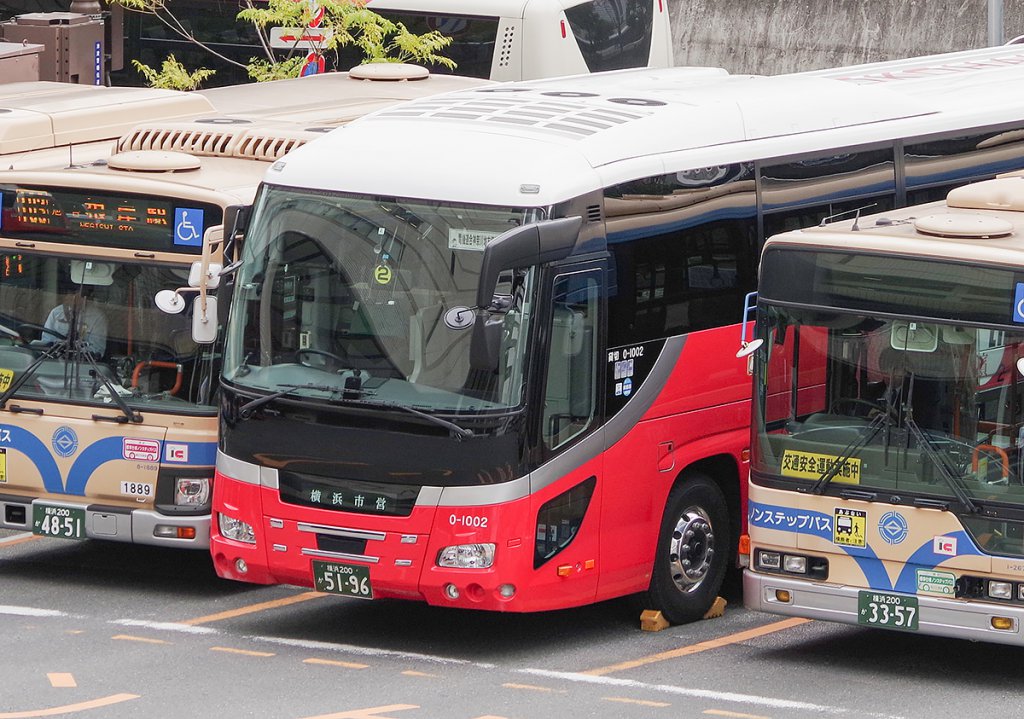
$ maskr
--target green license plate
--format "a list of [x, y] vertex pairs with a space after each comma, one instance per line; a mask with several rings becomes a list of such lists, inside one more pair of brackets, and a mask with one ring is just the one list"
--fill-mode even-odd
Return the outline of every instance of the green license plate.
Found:
[[354, 565], [314, 560], [312, 564], [314, 584], [317, 591], [365, 599], [373, 599], [368, 566]]
[[53, 537], [69, 539], [85, 539], [85, 509], [79, 508], [33, 503], [33, 534], [49, 537]]
[[917, 631], [919, 616], [918, 598], [913, 596], [870, 591], [859, 591], [858, 596], [858, 623], [864, 625], [911, 631]]

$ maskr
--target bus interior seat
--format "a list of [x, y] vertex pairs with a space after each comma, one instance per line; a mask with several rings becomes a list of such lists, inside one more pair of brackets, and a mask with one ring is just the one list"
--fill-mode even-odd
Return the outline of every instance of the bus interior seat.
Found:
[[411, 382], [452, 389], [461, 388], [469, 375], [469, 346], [472, 333], [472, 325], [462, 329], [451, 329], [444, 323], [444, 315], [448, 308], [440, 303], [420, 308], [412, 317], [409, 326], [409, 343], [412, 368], [408, 378]]

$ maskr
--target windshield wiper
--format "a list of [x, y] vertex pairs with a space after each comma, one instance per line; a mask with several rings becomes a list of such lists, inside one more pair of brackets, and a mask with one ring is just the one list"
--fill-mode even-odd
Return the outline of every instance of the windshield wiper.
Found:
[[6, 404], [9, 400], [28, 380], [43, 363], [45, 361], [51, 359], [56, 359], [66, 348], [68, 343], [66, 338], [55, 343], [45, 351], [40, 354], [7, 389], [0, 396], [0, 409], [5, 408]]
[[279, 398], [296, 392], [301, 389], [306, 389], [332, 393], [344, 391], [344, 388], [327, 385], [309, 383], [311, 384], [279, 384], [278, 387], [283, 387], [284, 389], [260, 396], [239, 407], [239, 413], [243, 419], [247, 418], [251, 415], [252, 411]]
[[[888, 435], [896, 398], [901, 394], [902, 386], [893, 391], [887, 390], [883, 398], [884, 402], [884, 410], [863, 427], [859, 436], [845, 447], [830, 468], [820, 475], [810, 489], [810, 493], [819, 495], [823, 493], [831, 482], [843, 468], [848, 460], [860, 449], [867, 444], [884, 429], [886, 430], [886, 447], [888, 447]], [[890, 388], [894, 383], [890, 381]]]
[[279, 384], [285, 389], [251, 400], [239, 408], [239, 415], [247, 419], [256, 408], [301, 389], [309, 389], [329, 392], [333, 395], [343, 393], [341, 397], [333, 396], [327, 399], [330, 403], [377, 409], [399, 410], [424, 419], [447, 429], [459, 439], [466, 439], [477, 436], [474, 432], [455, 423], [421, 410], [405, 405], [393, 402], [373, 401], [350, 396], [355, 395], [371, 396], [376, 393], [371, 390], [365, 390], [348, 387], [312, 384], [299, 385], [295, 384]]
[[907, 403], [906, 425], [910, 432], [926, 455], [931, 458], [945, 482], [961, 504], [971, 513], [979, 513], [979, 508], [970, 497], [960, 478], [955, 475], [953, 469], [948, 463], [948, 457], [935, 447], [931, 438], [925, 434], [913, 418], [913, 411], [911, 403], [914, 386], [914, 374], [910, 373]]

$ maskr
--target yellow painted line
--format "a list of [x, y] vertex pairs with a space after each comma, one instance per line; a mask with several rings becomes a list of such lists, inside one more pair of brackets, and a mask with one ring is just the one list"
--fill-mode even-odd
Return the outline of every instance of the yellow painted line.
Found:
[[313, 658], [309, 658], [302, 661], [308, 664], [334, 666], [353, 669], [364, 669], [369, 668], [369, 665], [359, 663]]
[[566, 693], [566, 690], [557, 690], [547, 687], [533, 685], [510, 683], [506, 683], [502, 685], [504, 688], [528, 690], [541, 692], [554, 693]]
[[214, 646], [210, 648], [211, 651], [215, 651], [256, 657], [272, 657], [276, 655], [273, 653], [225, 647]]
[[418, 709], [420, 705], [411, 705], [398, 704], [352, 710], [329, 714], [307, 717], [304, 719], [391, 719], [383, 714], [397, 711], [402, 711], [410, 709]]
[[251, 605], [210, 615], [200, 617], [179, 622], [186, 625], [193, 626], [219, 621], [249, 614], [287, 606], [301, 602], [319, 598], [330, 595], [326, 593], [312, 591], [277, 600], [269, 601]]
[[53, 688], [74, 688], [78, 686], [72, 674], [68, 673], [48, 673], [47, 676]]
[[722, 710], [709, 709], [702, 712], [703, 714], [726, 717], [733, 719], [772, 719], [767, 716], [733, 712]]
[[400, 673], [406, 676], [416, 677], [433, 678], [437, 678], [439, 675], [417, 671], [411, 670], [407, 670]]
[[83, 634], [85, 633], [85, 630], [76, 629], [74, 630], [66, 630], [66, 633], [74, 635]]
[[659, 708], [670, 707], [670, 703], [646, 700], [618, 697], [604, 697], [603, 700], [607, 701], [634, 704], [650, 707], [655, 707]]
[[45, 709], [16, 712], [0, 713], [0, 719], [33, 719], [37, 717], [44, 717], [59, 716], [71, 713], [108, 706], [139, 698], [139, 695], [127, 694], [116, 694], [106, 697], [84, 702]]
[[812, 621], [804, 618], [791, 618], [719, 638], [640, 658], [582, 672], [587, 675], [602, 676], [616, 672], [637, 668], [649, 664], [690, 655], [705, 651], [719, 648], [788, 629]]
[[114, 635], [111, 639], [118, 640], [133, 641], [145, 643], [158, 644], [166, 644], [170, 643], [164, 640], [129, 635], [125, 635]]
[[40, 535], [28, 534], [20, 534], [0, 539], [0, 547], [7, 547], [14, 546], [41, 539], [44, 538]]

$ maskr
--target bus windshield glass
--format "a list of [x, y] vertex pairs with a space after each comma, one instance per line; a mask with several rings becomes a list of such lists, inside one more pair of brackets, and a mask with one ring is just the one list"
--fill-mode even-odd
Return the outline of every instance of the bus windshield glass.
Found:
[[0, 253], [0, 397], [72, 402], [116, 408], [125, 404], [140, 411], [199, 412], [208, 414], [216, 410], [210, 395], [214, 356], [192, 341], [190, 314], [168, 315], [157, 309], [151, 299], [158, 290], [177, 288], [187, 283], [188, 268], [24, 253]]
[[815, 493], [865, 491], [874, 498], [933, 499], [970, 513], [986, 503], [1017, 505], [1024, 503], [1022, 472], [1024, 432], [1024, 378], [1016, 365], [1024, 350], [1024, 327], [1008, 325], [1018, 277], [1009, 270], [839, 252], [774, 252], [765, 254], [765, 266], [803, 273], [803, 281], [787, 288], [784, 279], [767, 275], [759, 311], [760, 335], [765, 341], [759, 354], [756, 412], [755, 475], [798, 484]]
[[526, 344], [534, 302], [533, 270], [510, 272], [500, 278], [492, 310], [479, 320], [500, 340], [497, 367], [482, 368], [471, 364], [470, 345], [478, 313], [474, 309], [485, 242], [512, 228], [541, 218], [539, 210], [459, 205], [425, 201], [335, 194], [265, 186], [257, 201], [237, 281], [225, 352], [225, 377], [239, 386], [264, 393], [288, 391], [289, 399], [390, 404], [436, 413], [488, 413], [518, 406], [523, 400]]

